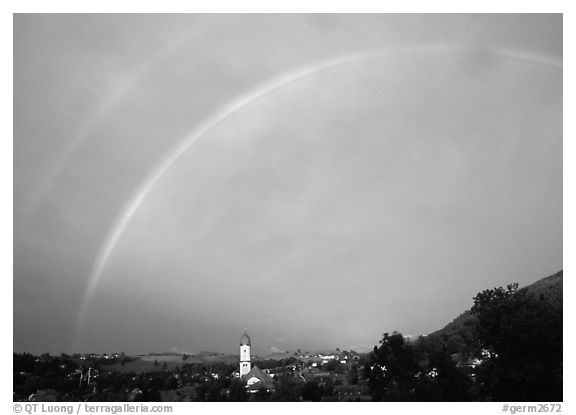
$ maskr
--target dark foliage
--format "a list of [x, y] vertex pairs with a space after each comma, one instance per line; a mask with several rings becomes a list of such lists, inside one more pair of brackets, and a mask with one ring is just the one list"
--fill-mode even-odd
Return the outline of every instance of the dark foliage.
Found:
[[517, 284], [513, 284], [504, 289], [502, 287], [483, 291], [475, 297], [472, 311], [478, 318], [477, 328], [483, 362], [479, 369], [477, 377], [483, 395], [487, 399], [501, 401], [562, 401], [562, 303], [548, 301], [546, 297], [529, 290], [518, 290]]
[[407, 344], [403, 336], [398, 331], [391, 334], [385, 333], [379, 347], [375, 346], [366, 369], [367, 384], [375, 400], [406, 401], [411, 400], [411, 393], [418, 368], [411, 345]]
[[365, 369], [367, 383], [374, 400], [393, 401], [467, 401], [473, 399], [473, 382], [465, 371], [457, 367], [445, 348], [435, 349], [425, 349], [420, 342], [418, 352], [405, 339], [400, 333], [395, 332], [391, 334], [385, 333], [379, 347], [375, 347], [369, 358], [369, 362]]
[[290, 401], [299, 401], [302, 394], [303, 382], [291, 375], [283, 375], [276, 377], [274, 382], [275, 386], [274, 400], [277, 401], [289, 402]]

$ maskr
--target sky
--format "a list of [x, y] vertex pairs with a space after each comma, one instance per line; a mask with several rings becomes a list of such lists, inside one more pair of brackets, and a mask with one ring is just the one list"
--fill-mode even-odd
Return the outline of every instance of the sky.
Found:
[[562, 269], [562, 15], [334, 15], [22, 15], [14, 16], [14, 83], [13, 195], [14, 213], [13, 340], [15, 352], [196, 352], [207, 350], [235, 353], [244, 328], [248, 329], [256, 353], [300, 349], [370, 349], [387, 331], [419, 336], [439, 329], [471, 306], [477, 291], [514, 282], [526, 285]]

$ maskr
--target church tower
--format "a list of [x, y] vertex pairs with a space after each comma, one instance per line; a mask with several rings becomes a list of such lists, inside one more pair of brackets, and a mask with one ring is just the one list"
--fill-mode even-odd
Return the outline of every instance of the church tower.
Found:
[[246, 328], [244, 334], [240, 341], [240, 375], [241, 377], [250, 372], [251, 368], [251, 361], [250, 352], [251, 342], [250, 337], [246, 334]]

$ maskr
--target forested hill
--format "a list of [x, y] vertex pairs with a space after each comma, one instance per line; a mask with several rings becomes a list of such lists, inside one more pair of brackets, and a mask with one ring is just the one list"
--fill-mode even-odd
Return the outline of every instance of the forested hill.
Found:
[[563, 398], [563, 332], [562, 271], [520, 289], [515, 282], [504, 287], [488, 288], [476, 294], [472, 308], [459, 316], [444, 328], [426, 336], [421, 336], [415, 341], [409, 341], [400, 333], [385, 333], [379, 345], [368, 356], [365, 377], [374, 400], [399, 401], [403, 400], [420, 401], [440, 400], [449, 401], [532, 401], [561, 402]]
[[[450, 353], [462, 353], [466, 354], [473, 351], [475, 342], [477, 337], [476, 328], [477, 317], [472, 314], [471, 310], [467, 310], [441, 329], [432, 333], [425, 337], [426, 342], [434, 343], [445, 345]], [[528, 286], [521, 288], [518, 292], [525, 292], [530, 296], [537, 299], [545, 301], [553, 307], [562, 307], [563, 295], [563, 271], [561, 270], [553, 275], [543, 278]]]
[[563, 298], [563, 271], [559, 271], [559, 272], [548, 277], [541, 279], [527, 287], [522, 288], [520, 291], [525, 290], [530, 295], [540, 299], [545, 300], [554, 306], [562, 306]]

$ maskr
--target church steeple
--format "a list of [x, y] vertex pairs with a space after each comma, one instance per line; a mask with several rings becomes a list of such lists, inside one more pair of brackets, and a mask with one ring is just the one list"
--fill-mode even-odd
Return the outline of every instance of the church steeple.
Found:
[[251, 341], [250, 338], [247, 333], [246, 329], [245, 328], [244, 334], [241, 339], [240, 341], [240, 345], [246, 345], [250, 346], [251, 345]]
[[250, 372], [251, 368], [251, 360], [250, 353], [251, 341], [245, 329], [244, 335], [241, 337], [240, 344], [240, 375], [241, 377]]

